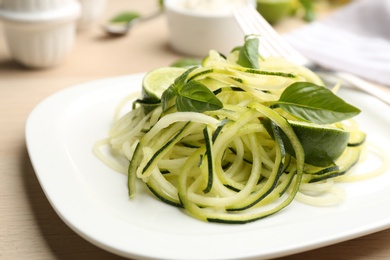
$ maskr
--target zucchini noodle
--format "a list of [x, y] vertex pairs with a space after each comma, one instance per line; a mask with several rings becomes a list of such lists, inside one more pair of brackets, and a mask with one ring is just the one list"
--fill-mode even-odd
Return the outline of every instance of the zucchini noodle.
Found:
[[[354, 175], [352, 169], [362, 159], [366, 146], [373, 147], [365, 144], [365, 134], [360, 131], [357, 123], [352, 120], [337, 122], [330, 126], [350, 132], [350, 141], [343, 153], [333, 165], [322, 167], [306, 164], [303, 148], [289, 121], [297, 118], [279, 109], [271, 107], [272, 102], [277, 101], [285, 88], [295, 82], [311, 82], [323, 86], [321, 79], [312, 71], [281, 59], [270, 58], [259, 61], [262, 72], [247, 69], [236, 64], [233, 56], [225, 59], [215, 52], [211, 52], [207, 66], [195, 68], [188, 76], [192, 80], [203, 82], [223, 104], [223, 109], [203, 112], [178, 112], [174, 106], [164, 110], [160, 103], [149, 113], [142, 104], [134, 103], [133, 109], [121, 117], [118, 116], [130, 100], [129, 96], [119, 105], [114, 117], [114, 123], [106, 139], [97, 142], [93, 149], [96, 155], [105, 163], [113, 169], [128, 175], [129, 197], [135, 197], [137, 184], [144, 183], [157, 198], [171, 205], [182, 208], [191, 215], [203, 221], [237, 224], [251, 222], [274, 214], [286, 207], [295, 199], [303, 203], [318, 206], [332, 205], [341, 202], [345, 196], [344, 191], [335, 184], [339, 182], [355, 181], [379, 175], [387, 170], [390, 162], [376, 146], [382, 164], [376, 169], [363, 175]], [[281, 137], [282, 132], [288, 137], [295, 155], [288, 152]], [[102, 151], [108, 146], [112, 158]], [[267, 118], [271, 122], [268, 128], [263, 122]], [[334, 92], [340, 87], [335, 85]]]

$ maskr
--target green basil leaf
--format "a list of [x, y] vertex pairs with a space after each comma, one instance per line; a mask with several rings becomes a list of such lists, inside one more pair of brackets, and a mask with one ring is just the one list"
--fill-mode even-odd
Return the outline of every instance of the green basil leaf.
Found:
[[188, 82], [183, 86], [179, 89], [176, 101], [177, 110], [182, 112], [186, 111], [193, 112], [201, 112], [221, 109], [223, 106], [222, 102], [215, 96], [213, 92], [200, 82], [194, 80], [189, 82]]
[[129, 11], [127, 12], [123, 12], [117, 15], [110, 20], [111, 23], [128, 23], [135, 19], [140, 17], [140, 14], [136, 12]]
[[177, 110], [180, 111], [201, 112], [221, 109], [223, 106], [222, 102], [217, 98], [213, 92], [200, 82], [193, 80], [187, 81], [188, 75], [197, 67], [192, 67], [183, 73], [182, 75], [175, 79], [174, 83], [167, 89], [163, 93], [161, 99], [163, 110], [166, 110], [169, 104], [172, 99], [176, 98], [176, 102]]
[[174, 84], [178, 87], [176, 88], [180, 89], [186, 84], [188, 75], [195, 69], [198, 67], [192, 67], [187, 70], [181, 75], [177, 78], [175, 79]]
[[329, 124], [348, 119], [355, 116], [360, 113], [359, 109], [347, 103], [328, 89], [322, 86], [307, 82], [295, 82], [285, 89], [277, 103], [282, 109], [302, 120], [312, 122], [319, 124]]
[[168, 88], [164, 91], [161, 97], [161, 101], [163, 110], [166, 110], [169, 106], [169, 102], [176, 96], [177, 96], [179, 91], [186, 82], [187, 80], [187, 78], [190, 72], [194, 70], [197, 67], [192, 67], [184, 72], [184, 73], [177, 78], [175, 80], [173, 84]]
[[161, 97], [161, 102], [163, 110], [165, 111], [169, 105], [170, 100], [174, 98], [177, 94], [177, 89], [175, 85], [173, 83], [171, 86], [164, 91]]
[[259, 60], [258, 62], [259, 56], [259, 51], [258, 53], [259, 46], [259, 42], [258, 38], [246, 38], [245, 42], [243, 47], [239, 48], [239, 47], [235, 49], [240, 49], [239, 56], [237, 62], [240, 65], [244, 67], [256, 69], [260, 68], [259, 67]]

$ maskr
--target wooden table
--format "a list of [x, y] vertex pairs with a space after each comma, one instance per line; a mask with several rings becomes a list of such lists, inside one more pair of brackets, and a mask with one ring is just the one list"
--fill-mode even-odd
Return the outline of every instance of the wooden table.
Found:
[[[26, 148], [24, 133], [26, 120], [31, 110], [40, 102], [53, 93], [76, 84], [104, 78], [147, 71], [154, 68], [167, 65], [181, 57], [170, 49], [168, 43], [168, 30], [163, 16], [133, 29], [132, 34], [122, 38], [112, 39], [105, 37], [98, 25], [87, 30], [78, 32], [74, 48], [70, 56], [60, 65], [54, 68], [43, 70], [29, 70], [13, 62], [7, 52], [4, 37], [0, 36], [0, 120], [1, 124], [0, 147], [0, 259], [121, 259], [121, 258], [94, 246], [77, 235], [59, 218], [50, 205], [41, 188], [31, 164]], [[286, 259], [368, 259], [373, 260], [390, 259], [390, 230], [386, 230], [371, 235], [319, 249], [283, 258]], [[156, 9], [155, 1], [109, 0], [103, 20], [119, 11], [126, 9], [138, 10], [145, 13]]]

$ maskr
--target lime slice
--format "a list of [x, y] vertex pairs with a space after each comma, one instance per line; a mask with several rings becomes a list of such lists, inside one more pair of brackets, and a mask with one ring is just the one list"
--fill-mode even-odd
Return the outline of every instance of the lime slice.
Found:
[[160, 67], [149, 72], [144, 76], [142, 84], [142, 95], [143, 99], [152, 100], [160, 100], [163, 92], [172, 84], [174, 83], [174, 80], [186, 71], [186, 68], [174, 67]]
[[341, 155], [347, 146], [349, 139], [349, 132], [336, 128], [323, 126], [315, 124], [300, 122], [288, 121], [294, 130], [304, 149], [305, 153], [305, 162], [312, 165], [321, 167], [328, 166], [334, 163], [337, 158]]
[[275, 23], [279, 21], [290, 13], [294, 6], [295, 0], [257, 0], [257, 9], [260, 14], [270, 23]]
[[[341, 129], [329, 126], [318, 125], [312, 123], [293, 121], [289, 121], [289, 122], [302, 145], [305, 155], [305, 163], [315, 166], [322, 167], [332, 165], [343, 152], [348, 144], [350, 133]], [[295, 152], [289, 140], [285, 134], [282, 131], [280, 134], [287, 152], [293, 156], [295, 156]], [[273, 135], [270, 130], [270, 121], [265, 119], [264, 124], [268, 131]]]
[[184, 58], [176, 61], [169, 66], [174, 67], [183, 67], [187, 68], [189, 67], [201, 65], [202, 61], [202, 60], [195, 58]]

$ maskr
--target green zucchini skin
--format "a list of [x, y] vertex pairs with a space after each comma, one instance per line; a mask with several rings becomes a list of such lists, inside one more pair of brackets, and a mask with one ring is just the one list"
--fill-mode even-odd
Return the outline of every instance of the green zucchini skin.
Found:
[[357, 147], [347, 147], [346, 151], [347, 155], [346, 154], [347, 159], [342, 162], [339, 162], [337, 166], [336, 167], [335, 165], [334, 170], [325, 171], [328, 169], [324, 169], [321, 171], [313, 174], [309, 174], [311, 175], [308, 181], [309, 183], [313, 183], [325, 180], [331, 178], [333, 178], [344, 175], [346, 173], [350, 170], [359, 162], [360, 158], [361, 151], [362, 150]]
[[149, 183], [146, 184], [146, 185], [153, 195], [161, 201], [169, 205], [180, 208], [183, 208], [182, 202], [173, 200], [164, 194], [163, 192], [159, 191], [158, 187], [156, 187], [156, 185]]
[[360, 131], [355, 131], [357, 132], [351, 133], [350, 141], [349, 139], [348, 146], [351, 147], [356, 147], [360, 146], [364, 144], [366, 140], [366, 135], [365, 133]]
[[137, 178], [136, 173], [138, 166], [140, 163], [142, 159], [142, 146], [141, 142], [139, 142], [136, 147], [132, 157], [129, 164], [128, 171], [128, 189], [129, 197], [132, 198], [136, 193], [136, 180]]
[[207, 185], [205, 189], [202, 191], [206, 194], [210, 192], [212, 188], [213, 182], [214, 172], [213, 161], [212, 142], [212, 137], [211, 137], [207, 128], [207, 127], [203, 129], [204, 139], [205, 137], [206, 155], [207, 160], [208, 176]]

